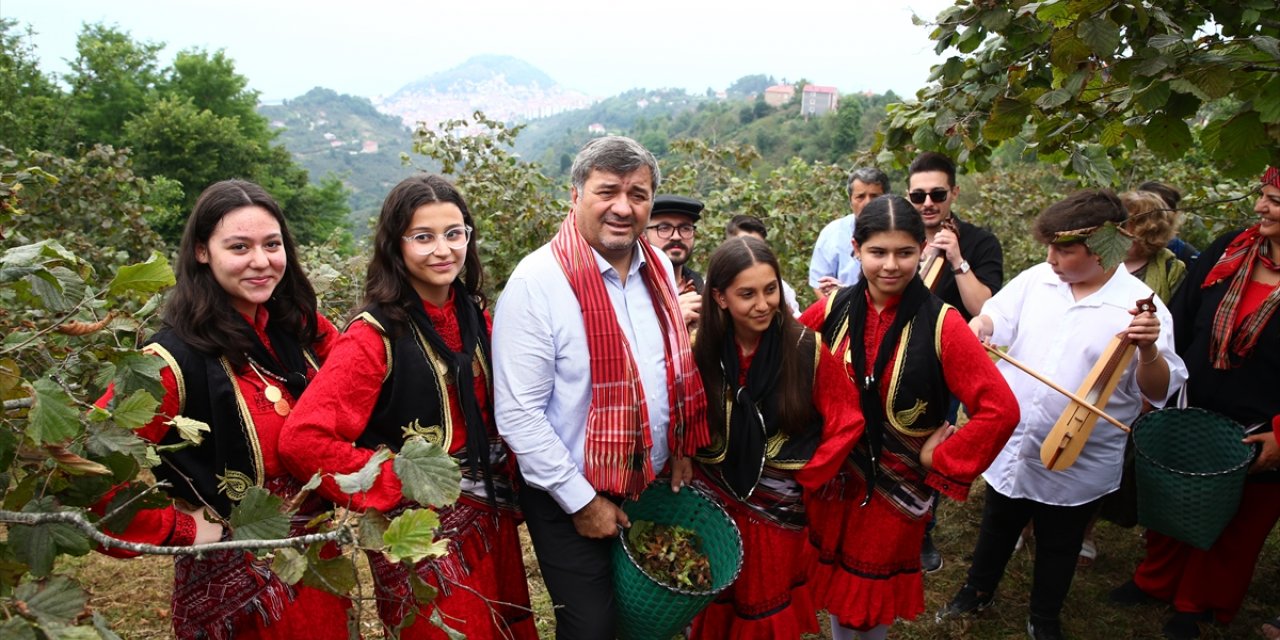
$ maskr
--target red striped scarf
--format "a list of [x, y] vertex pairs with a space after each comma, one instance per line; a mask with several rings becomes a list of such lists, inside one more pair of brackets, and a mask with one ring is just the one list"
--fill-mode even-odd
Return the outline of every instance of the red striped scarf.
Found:
[[1208, 288], [1230, 278], [1229, 287], [1215, 313], [1210, 344], [1210, 355], [1213, 368], [1223, 370], [1232, 368], [1231, 356], [1247, 357], [1254, 348], [1263, 328], [1280, 305], [1280, 286], [1273, 290], [1253, 313], [1244, 318], [1234, 332], [1235, 319], [1253, 270], [1258, 264], [1271, 270], [1280, 270], [1280, 266], [1262, 253], [1269, 241], [1258, 233], [1258, 224], [1244, 231], [1231, 241], [1202, 284], [1202, 288]]
[[[585, 476], [597, 490], [636, 498], [657, 475], [649, 457], [652, 441], [643, 387], [631, 346], [620, 328], [593, 251], [576, 227], [576, 212], [570, 211], [551, 243], [552, 252], [564, 272], [582, 310], [590, 357], [591, 391], [584, 456]], [[669, 416], [668, 437], [670, 449], [676, 457], [690, 456], [710, 441], [705, 415], [706, 401], [701, 379], [693, 360], [676, 293], [662, 269], [656, 252], [647, 242], [638, 242], [647, 262], [638, 270], [652, 300], [664, 337]]]

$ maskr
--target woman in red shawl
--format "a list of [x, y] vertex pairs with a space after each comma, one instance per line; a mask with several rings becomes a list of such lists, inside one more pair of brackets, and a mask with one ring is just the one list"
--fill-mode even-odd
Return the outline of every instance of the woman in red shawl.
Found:
[[1280, 427], [1280, 397], [1275, 391], [1280, 382], [1280, 320], [1275, 313], [1280, 301], [1280, 173], [1272, 166], [1263, 174], [1261, 191], [1254, 209], [1261, 219], [1250, 228], [1225, 234], [1199, 255], [1169, 306], [1173, 316], [1176, 348], [1188, 366], [1188, 405], [1217, 411], [1248, 427], [1246, 441], [1258, 448], [1259, 454], [1251, 466], [1239, 510], [1210, 549], [1201, 550], [1156, 532], [1148, 532], [1147, 554], [1130, 581], [1111, 592], [1112, 601], [1124, 605], [1156, 600], [1171, 603], [1175, 612], [1164, 625], [1164, 636], [1175, 640], [1199, 638], [1199, 622], [1230, 623], [1241, 606], [1265, 540], [1280, 517], [1280, 459], [1275, 430]]
[[381, 446], [397, 452], [406, 439], [417, 434], [441, 446], [462, 464], [462, 495], [455, 504], [441, 510], [438, 537], [449, 539], [449, 555], [418, 562], [412, 569], [419, 579], [439, 591], [431, 606], [420, 608], [414, 598], [409, 567], [390, 562], [380, 553], [370, 553], [379, 613], [386, 630], [406, 639], [446, 637], [428, 618], [437, 610], [446, 625], [462, 630], [469, 639], [536, 639], [517, 531], [518, 519], [511, 481], [513, 463], [492, 422], [490, 328], [473, 218], [461, 194], [443, 177], [424, 174], [405, 179], [391, 190], [383, 204], [365, 285], [365, 307], [335, 345], [333, 358], [343, 366], [324, 370], [288, 423], [280, 447], [285, 466], [300, 479], [324, 473], [320, 494], [355, 510], [375, 509], [391, 517], [415, 505], [402, 496], [401, 481], [389, 459], [369, 491], [355, 495], [344, 495], [331, 475], [359, 471]]

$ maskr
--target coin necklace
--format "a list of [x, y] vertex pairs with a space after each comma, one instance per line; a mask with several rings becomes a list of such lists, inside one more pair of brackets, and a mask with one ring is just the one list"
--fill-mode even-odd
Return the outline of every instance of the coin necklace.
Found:
[[273, 409], [279, 416], [284, 417], [290, 414], [291, 408], [287, 401], [284, 400], [282, 390], [270, 382], [268, 382], [264, 375], [284, 384], [284, 379], [271, 373], [273, 372], [260, 370], [258, 365], [252, 358], [248, 358], [251, 369], [255, 372], [264, 386], [263, 393], [266, 400], [273, 405]]

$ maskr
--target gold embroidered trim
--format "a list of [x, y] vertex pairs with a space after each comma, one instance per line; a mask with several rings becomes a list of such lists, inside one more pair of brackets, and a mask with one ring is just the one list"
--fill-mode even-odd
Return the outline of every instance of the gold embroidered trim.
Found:
[[178, 415], [182, 415], [185, 411], [186, 394], [185, 381], [182, 371], [173, 355], [164, 347], [158, 344], [153, 343], [143, 347], [142, 351], [146, 353], [150, 353], [163, 359], [175, 377], [179, 402]]
[[[220, 357], [219, 361], [228, 377], [236, 399], [237, 409], [241, 416], [245, 435], [249, 443], [257, 485], [260, 486], [265, 476], [265, 470], [261, 446], [254, 421], [242, 392], [237, 378], [227, 357]], [[234, 480], [234, 476], [240, 472], [230, 472], [227, 477], [228, 480]], [[254, 480], [246, 478], [247, 486], [254, 484]], [[233, 500], [237, 498], [228, 494]]]
[[361, 312], [352, 322], [356, 320], [363, 320], [378, 331], [382, 339], [386, 357], [386, 369], [382, 381], [384, 382], [391, 376], [393, 365], [393, 352], [391, 342], [387, 336], [385, 328], [368, 312]]

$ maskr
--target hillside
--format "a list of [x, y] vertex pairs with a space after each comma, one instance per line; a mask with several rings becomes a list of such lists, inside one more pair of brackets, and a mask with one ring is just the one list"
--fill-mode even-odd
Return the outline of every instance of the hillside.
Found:
[[525, 121], [583, 107], [592, 103], [593, 99], [587, 95], [562, 87], [544, 72], [521, 60], [510, 56], [484, 55], [471, 58], [454, 68], [427, 76], [407, 84], [390, 96], [379, 100], [376, 105], [381, 112], [397, 116], [407, 125], [414, 126], [421, 121], [432, 127], [442, 120], [469, 116], [473, 111], [482, 110], [490, 117], [505, 121]]
[[350, 202], [352, 209], [353, 231], [358, 237], [365, 234], [365, 222], [371, 213], [375, 214], [385, 193], [397, 182], [414, 170], [401, 164], [400, 154], [411, 150], [412, 132], [395, 117], [378, 112], [367, 98], [339, 94], [329, 89], [316, 88], [301, 96], [278, 105], [262, 105], [259, 110], [279, 133], [278, 139], [309, 172], [314, 182], [330, 174], [337, 175], [352, 192]]

